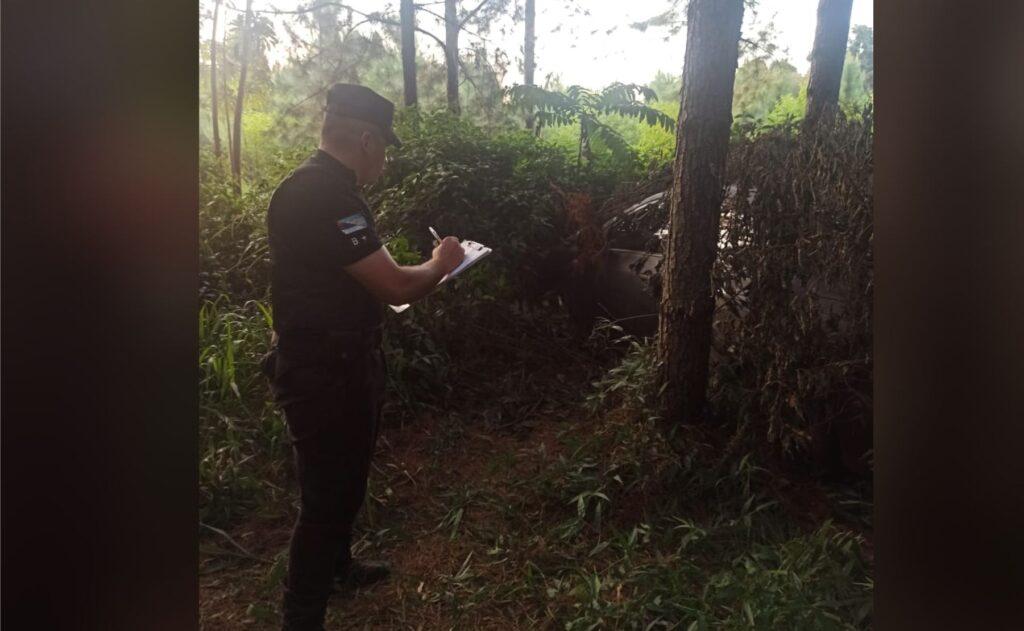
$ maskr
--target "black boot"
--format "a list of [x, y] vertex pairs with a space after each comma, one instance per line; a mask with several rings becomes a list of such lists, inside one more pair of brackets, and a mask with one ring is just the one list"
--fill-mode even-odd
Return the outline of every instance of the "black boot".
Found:
[[283, 605], [283, 622], [282, 631], [324, 631], [324, 622], [327, 604], [327, 599], [323, 597], [315, 598], [299, 595], [285, 587]]

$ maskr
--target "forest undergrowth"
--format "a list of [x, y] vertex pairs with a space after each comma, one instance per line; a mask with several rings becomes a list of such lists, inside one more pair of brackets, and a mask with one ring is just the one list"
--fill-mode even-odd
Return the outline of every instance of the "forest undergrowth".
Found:
[[[391, 561], [396, 573], [388, 583], [332, 598], [327, 629], [862, 629], [872, 624], [871, 481], [828, 484], [784, 458], [765, 436], [765, 419], [730, 418], [721, 428], [684, 428], [670, 446], [657, 417], [652, 345], [606, 325], [579, 340], [557, 295], [544, 290], [544, 271], [531, 253], [557, 245], [565, 230], [564, 191], [581, 192], [596, 205], [620, 197], [621, 189], [643, 190], [637, 165], [583, 164], [521, 131], [487, 135], [469, 124], [437, 114], [401, 130], [405, 145], [379, 184], [369, 191], [390, 251], [400, 263], [418, 262], [428, 249], [427, 224], [504, 247], [463, 278], [400, 315], [387, 314], [384, 348], [388, 363], [388, 400], [366, 503], [357, 526], [355, 555]], [[275, 184], [302, 159], [302, 149], [267, 157], [261, 177], [235, 189], [222, 166], [204, 156], [201, 175], [200, 445], [200, 615], [203, 629], [277, 629], [288, 539], [297, 511], [297, 493], [283, 416], [272, 404], [258, 362], [268, 344], [272, 320], [267, 283], [266, 204]]]
[[[671, 450], [646, 410], [641, 388], [650, 348], [643, 341], [595, 339], [575, 347], [565, 323], [538, 318], [545, 326], [494, 335], [481, 352], [481, 363], [461, 366], [449, 375], [455, 393], [446, 405], [407, 409], [399, 400], [389, 403], [354, 548], [358, 557], [386, 559], [395, 565], [395, 578], [386, 584], [332, 598], [327, 628], [380, 629], [780, 629], [849, 629], [869, 626], [872, 602], [870, 504], [863, 488], [826, 486], [808, 477], [770, 469], [755, 450], [723, 463], [698, 443], [682, 458]], [[278, 469], [262, 471], [267, 493], [258, 506], [222, 529], [203, 528], [201, 561], [201, 617], [204, 629], [277, 628], [289, 530], [297, 512], [296, 491], [283, 450]], [[493, 361], [508, 369], [493, 373]]]

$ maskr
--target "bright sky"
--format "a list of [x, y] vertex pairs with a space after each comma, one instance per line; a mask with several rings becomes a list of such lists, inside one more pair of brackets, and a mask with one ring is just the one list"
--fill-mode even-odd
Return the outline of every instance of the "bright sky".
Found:
[[[685, 30], [668, 38], [667, 28], [653, 28], [643, 32], [627, 27], [630, 23], [648, 19], [665, 11], [670, 5], [669, 0], [631, 0], [622, 3], [603, 0], [578, 0], [577, 5], [589, 9], [590, 16], [575, 16], [563, 0], [536, 0], [536, 82], [542, 84], [549, 72], [558, 75], [563, 85], [578, 84], [595, 90], [616, 81], [646, 83], [660, 71], [681, 75], [685, 43]], [[788, 50], [788, 59], [800, 72], [806, 72], [815, 29], [817, 0], [760, 0], [757, 24], [763, 24], [774, 18], [780, 48]], [[522, 55], [523, 26], [506, 19], [494, 26], [486, 37], [490, 48], [502, 48], [512, 61], [505, 81], [507, 85], [522, 82], [520, 67]], [[850, 27], [860, 24], [873, 26], [873, 0], [854, 0]], [[294, 10], [300, 5], [309, 6], [314, 0], [253, 0], [255, 10]], [[360, 11], [378, 11], [384, 6], [394, 7], [396, 15], [398, 1], [348, 0], [347, 4]], [[438, 45], [429, 37], [417, 34], [417, 48], [422, 55], [443, 59]], [[289, 36], [278, 26], [280, 46], [271, 53], [271, 63], [285, 61]], [[430, 15], [418, 14], [418, 25], [444, 38], [442, 25]], [[744, 22], [744, 34], [755, 32], [748, 15]], [[204, 22], [201, 27], [204, 39], [209, 36], [210, 23]], [[439, 2], [429, 7], [436, 12], [443, 13], [443, 4]], [[463, 43], [477, 40], [473, 35], [463, 34]], [[473, 7], [476, 1], [462, 0], [461, 5]], [[204, 9], [212, 6], [211, 0], [204, 0]], [[244, 9], [244, 2], [236, 0], [236, 6]], [[604, 32], [616, 26], [616, 30], [609, 35]], [[557, 32], [552, 32], [560, 23], [563, 27]]]

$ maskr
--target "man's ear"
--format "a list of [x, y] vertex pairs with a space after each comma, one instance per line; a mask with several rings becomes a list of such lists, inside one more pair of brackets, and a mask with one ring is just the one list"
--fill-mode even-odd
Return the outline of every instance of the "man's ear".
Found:
[[372, 133], [368, 131], [363, 131], [360, 136], [360, 141], [361, 147], [364, 152], [369, 152], [369, 145], [372, 141], [373, 137]]

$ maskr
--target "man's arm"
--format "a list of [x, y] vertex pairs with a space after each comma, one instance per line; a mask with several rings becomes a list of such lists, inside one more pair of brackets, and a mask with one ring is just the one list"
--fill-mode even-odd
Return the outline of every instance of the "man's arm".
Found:
[[398, 266], [384, 245], [371, 254], [343, 268], [380, 301], [392, 305], [400, 305], [416, 301], [428, 295], [437, 285], [444, 276], [458, 266], [464, 258], [464, 252], [458, 240], [454, 237], [447, 237], [434, 249], [431, 259], [419, 265], [411, 266]]

